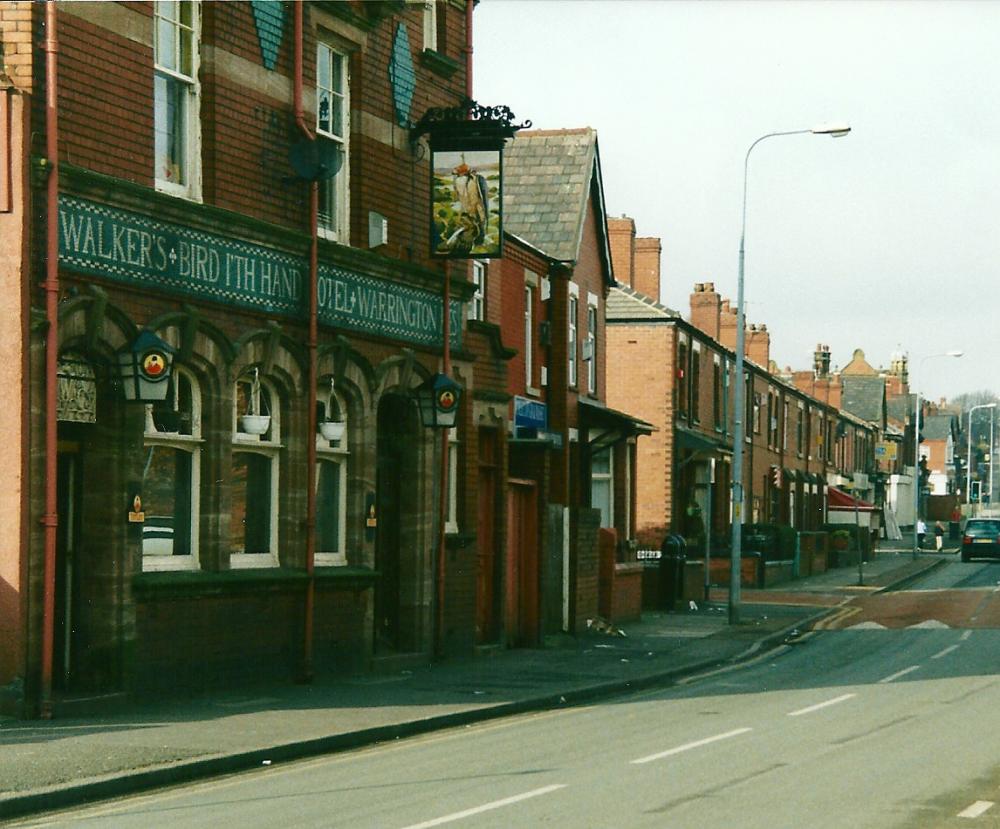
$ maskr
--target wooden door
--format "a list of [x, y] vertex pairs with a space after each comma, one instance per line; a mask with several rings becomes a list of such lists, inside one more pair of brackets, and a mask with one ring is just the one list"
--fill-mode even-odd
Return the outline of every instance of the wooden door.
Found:
[[506, 611], [505, 618], [508, 643], [515, 646], [537, 644], [539, 637], [539, 568], [537, 492], [535, 482], [512, 479], [508, 481], [506, 571]]

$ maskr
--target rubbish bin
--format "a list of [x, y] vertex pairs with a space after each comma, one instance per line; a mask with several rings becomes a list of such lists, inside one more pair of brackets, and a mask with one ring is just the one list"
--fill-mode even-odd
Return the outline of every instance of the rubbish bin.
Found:
[[682, 599], [683, 583], [683, 575], [686, 559], [686, 543], [683, 536], [676, 534], [668, 534], [661, 545], [661, 554], [659, 568], [659, 592], [662, 609], [669, 610], [673, 609], [677, 600]]

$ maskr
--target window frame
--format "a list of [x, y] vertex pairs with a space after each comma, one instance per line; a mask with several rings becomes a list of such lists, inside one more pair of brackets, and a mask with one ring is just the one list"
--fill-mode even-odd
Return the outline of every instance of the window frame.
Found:
[[[140, 548], [142, 572], [156, 572], [200, 569], [199, 543], [201, 450], [204, 443], [202, 436], [202, 398], [200, 385], [193, 373], [181, 366], [174, 365], [167, 398], [172, 397], [172, 410], [179, 413], [180, 382], [182, 378], [190, 385], [191, 401], [191, 434], [157, 429], [154, 420], [154, 404], [146, 404], [143, 440], [143, 450], [161, 448], [187, 452], [190, 456], [189, 484], [190, 522], [188, 542], [190, 553], [183, 555], [170, 555], [148, 554]], [[151, 505], [147, 499], [144, 510]]]
[[261, 391], [266, 392], [271, 401], [268, 407], [271, 419], [269, 431], [263, 435], [251, 435], [240, 431], [238, 418], [242, 414], [238, 410], [239, 399], [238, 384], [251, 382], [240, 376], [233, 387], [232, 426], [232, 454], [254, 454], [268, 459], [270, 467], [269, 474], [269, 550], [265, 553], [255, 553], [237, 552], [233, 550], [234, 540], [231, 529], [229, 543], [230, 569], [247, 569], [279, 566], [279, 550], [280, 488], [282, 437], [280, 408], [280, 398], [274, 386], [265, 377], [259, 380]]
[[690, 379], [690, 353], [689, 344], [686, 336], [682, 335], [678, 337], [677, 352], [677, 414], [684, 419], [688, 419], [689, 413], [690, 391], [689, 387]]
[[535, 363], [534, 357], [535, 343], [534, 327], [537, 316], [535, 309], [539, 286], [539, 280], [538, 275], [526, 269], [524, 288], [524, 332], [523, 341], [524, 351], [525, 385], [527, 391], [537, 396], [541, 394], [540, 389], [533, 384]]
[[597, 367], [598, 363], [597, 346], [597, 338], [599, 301], [596, 295], [588, 293], [587, 316], [587, 328], [586, 341], [589, 345], [589, 353], [587, 370], [588, 390], [589, 395], [596, 396], [598, 392], [597, 383]]
[[[154, 184], [157, 191], [195, 201], [201, 201], [201, 120], [200, 116], [201, 86], [199, 81], [201, 41], [201, 1], [197, 0], [176, 5], [178, 9], [190, 9], [191, 17], [190, 25], [164, 16], [161, 11], [165, 4], [157, 0], [153, 7], [153, 67], [154, 87], [153, 136]], [[160, 175], [159, 164], [160, 156], [157, 150], [157, 85], [159, 76], [164, 78], [169, 86], [174, 83], [180, 84], [183, 123], [180, 132], [182, 159], [180, 166], [182, 182], [173, 181]], [[161, 20], [174, 29], [174, 54], [172, 59], [175, 64], [183, 63], [183, 52], [181, 30], [187, 31], [190, 38], [190, 66], [187, 73], [181, 68], [173, 68], [161, 62], [160, 29]], [[172, 125], [168, 133], [175, 131]]]
[[476, 286], [476, 290], [470, 299], [467, 315], [467, 319], [471, 321], [486, 321], [486, 295], [487, 265], [481, 260], [472, 260], [471, 278], [472, 284]]
[[[337, 537], [339, 542], [339, 550], [323, 550], [320, 546], [321, 539], [317, 527], [314, 563], [318, 566], [346, 566], [348, 562], [346, 552], [348, 467], [350, 460], [349, 437], [351, 422], [347, 414], [347, 409], [341, 396], [333, 389], [321, 389], [318, 393], [318, 400], [323, 409], [322, 415], [328, 420], [338, 419], [344, 422], [344, 434], [338, 441], [327, 440], [317, 431], [316, 438], [316, 466], [315, 475], [316, 505], [317, 517], [322, 506], [320, 502], [320, 482], [323, 463], [336, 463], [338, 467]], [[331, 399], [336, 407], [336, 412], [331, 411]]]
[[697, 424], [701, 422], [700, 413], [700, 382], [701, 360], [701, 343], [694, 340], [691, 344], [691, 384], [690, 393], [689, 416], [690, 421]]
[[[579, 308], [579, 296], [571, 291], [568, 298], [567, 313], [567, 344], [568, 366], [568, 385], [572, 388], [578, 387], [579, 375], [578, 318]], [[571, 283], [571, 290], [575, 284]]]
[[[350, 119], [350, 55], [340, 44], [320, 34], [316, 44], [316, 79], [315, 83], [316, 111], [315, 131], [317, 140], [334, 143], [340, 148], [342, 163], [336, 175], [318, 183], [319, 191], [320, 211], [317, 220], [317, 233], [325, 239], [349, 245], [349, 213], [350, 209], [349, 166], [351, 124]], [[337, 133], [334, 128], [326, 129], [321, 126], [321, 99], [324, 91], [340, 104], [341, 132]], [[321, 87], [321, 67], [327, 61], [331, 87]], [[335, 89], [333, 84], [337, 74], [334, 70], [334, 63], [340, 63], [341, 89]], [[324, 221], [323, 199], [334, 206], [327, 212], [333, 214], [333, 219]], [[329, 123], [335, 125], [336, 119], [331, 112]]]
[[[600, 451], [592, 453], [590, 461], [590, 506], [601, 511], [601, 528], [613, 528], [615, 517], [615, 504], [614, 481], [615, 459], [614, 445], [609, 445]], [[595, 503], [594, 485], [598, 483], [606, 484], [608, 493], [607, 500], [607, 523], [605, 523], [604, 505]], [[607, 471], [595, 472], [595, 461], [607, 453], [608, 463]]]

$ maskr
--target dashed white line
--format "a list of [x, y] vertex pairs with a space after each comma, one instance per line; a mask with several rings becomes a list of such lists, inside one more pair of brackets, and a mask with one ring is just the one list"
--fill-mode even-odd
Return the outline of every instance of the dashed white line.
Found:
[[938, 659], [957, 649], [958, 649], [959, 645], [955, 644], [945, 648], [941, 651], [931, 657], [931, 659]]
[[884, 684], [889, 683], [899, 678], [919, 669], [920, 665], [914, 665], [897, 672], [889, 676], [879, 680], [879, 684]]
[[550, 793], [565, 787], [568, 784], [555, 784], [485, 804], [459, 812], [454, 813], [424, 822], [405, 827], [405, 829], [426, 829], [462, 819], [488, 811], [493, 810], [528, 799]]
[[734, 737], [751, 731], [752, 729], [748, 727], [744, 727], [689, 743], [684, 744], [652, 755], [630, 761], [631, 764], [643, 764], [726, 739]]
[[842, 702], [857, 696], [855, 693], [850, 693], [795, 711], [787, 713], [787, 716], [799, 716], [813, 712]]
[[994, 802], [986, 801], [977, 801], [956, 815], [957, 817], [966, 818], [976, 818], [980, 816], [990, 809], [994, 804]]
[[961, 635], [960, 639], [961, 641], [965, 641], [970, 638], [972, 634], [972, 630], [967, 630]]

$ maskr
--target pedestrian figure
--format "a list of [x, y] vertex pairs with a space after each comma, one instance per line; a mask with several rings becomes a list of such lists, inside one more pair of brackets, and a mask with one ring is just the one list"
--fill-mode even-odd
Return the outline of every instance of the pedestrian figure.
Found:
[[936, 551], [940, 552], [943, 549], [944, 527], [940, 521], [936, 521], [934, 530], [935, 538], [935, 543]]
[[926, 532], [926, 525], [923, 519], [918, 518], [916, 523], [917, 543], [918, 548], [922, 549]]

